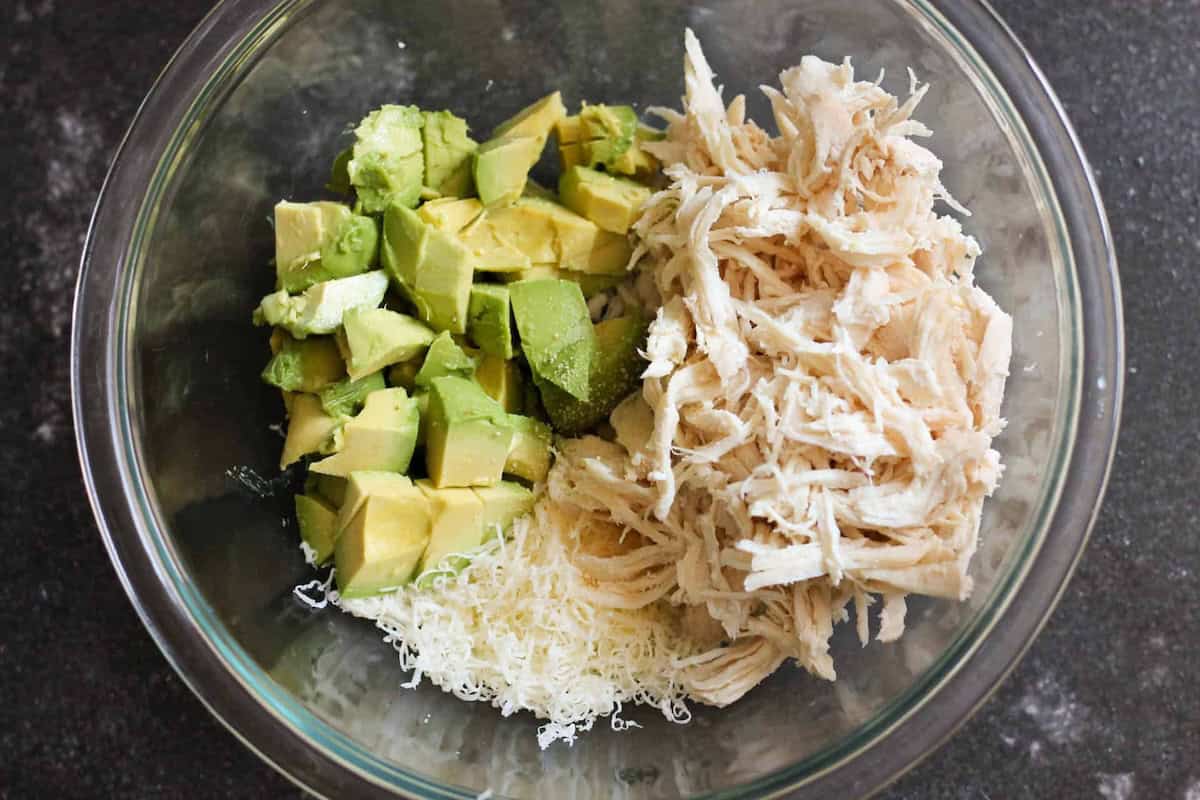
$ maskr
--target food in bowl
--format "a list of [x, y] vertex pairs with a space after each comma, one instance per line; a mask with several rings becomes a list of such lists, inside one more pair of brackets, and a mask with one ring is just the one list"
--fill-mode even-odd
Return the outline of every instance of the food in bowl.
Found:
[[[852, 68], [806, 57], [768, 89], [777, 136], [746, 119], [742, 96], [725, 105], [696, 38], [686, 33], [684, 110], [652, 109], [666, 130], [651, 128], [627, 105], [586, 105], [569, 115], [558, 92], [536, 101], [476, 144], [464, 120], [451, 113], [390, 104], [373, 111], [357, 126], [355, 145], [335, 159], [330, 189], [354, 201], [279, 202], [275, 210], [277, 290], [262, 300], [254, 319], [274, 328], [264, 380], [282, 389], [289, 423], [280, 466], [307, 476], [294, 504], [307, 559], [332, 568], [297, 596], [376, 621], [417, 683], [424, 677], [460, 697], [543, 717], [539, 741], [571, 740], [606, 715], [617, 728], [624, 703], [652, 704], [673, 720], [687, 720], [686, 699], [722, 706], [734, 702], [789, 659], [821, 678], [835, 679], [828, 638], [853, 605], [859, 639], [870, 641], [869, 605], [882, 598], [876, 639], [891, 642], [903, 633], [906, 594], [965, 598], [983, 503], [1001, 477], [1000, 455], [993, 449], [1011, 349], [1012, 320], [971, 279], [979, 245], [934, 204], [966, 214], [939, 182], [939, 159], [912, 140], [930, 131], [911, 117], [925, 90], [915, 81], [904, 103], [871, 82], [855, 81]], [[561, 169], [556, 194], [528, 177], [552, 137]]]

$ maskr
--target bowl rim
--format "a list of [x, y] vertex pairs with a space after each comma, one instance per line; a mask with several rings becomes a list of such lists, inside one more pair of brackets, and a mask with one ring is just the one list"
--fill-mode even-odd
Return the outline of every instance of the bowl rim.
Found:
[[[142, 202], [114, 202], [114, 198], [143, 198], [177, 135], [179, 123], [250, 46], [273, 36], [309, 0], [223, 0], [203, 19], [170, 60], [143, 101], [116, 152], [96, 203], [83, 250], [74, 306], [71, 351], [72, 406], [78, 451], [89, 501], [114, 568], [139, 617], [170, 664], [205, 707], [254, 753], [295, 783], [321, 796], [394, 796], [378, 779], [298, 732], [297, 725], [259, 697], [228, 665], [233, 656], [208, 639], [170, 575], [165, 554], [152, 546], [145, 500], [137, 496], [137, 462], [114, 419], [127, 418], [121, 404], [122, 358], [116, 347], [128, 311], [119, 295], [130, 248], [144, 215]], [[1067, 464], [1046, 529], [1055, 528], [1055, 547], [1041, 547], [1043, 536], [1026, 545], [1036, 548], [993, 609], [987, 625], [946, 671], [932, 668], [914, 687], [940, 703], [922, 702], [893, 717], [849, 753], [802, 779], [804, 790], [831, 796], [858, 796], [876, 791], [932, 752], [983, 704], [1023, 655], [1057, 603], [1084, 548], [1100, 507], [1115, 450], [1124, 382], [1124, 343], [1119, 278], [1103, 203], [1077, 137], [1045, 77], [1001, 18], [980, 0], [911, 0], [928, 21], [976, 57], [974, 64], [1015, 109], [1054, 197], [1072, 259], [1081, 316], [1072, 433], [1065, 434]], [[778, 796], [800, 787], [793, 765], [716, 796]], [[428, 796], [469, 797], [473, 794], [431, 784], [399, 769], [403, 791]], [[868, 748], [873, 752], [869, 764], [858, 763]], [[1022, 603], [1011, 602], [1019, 586]]]

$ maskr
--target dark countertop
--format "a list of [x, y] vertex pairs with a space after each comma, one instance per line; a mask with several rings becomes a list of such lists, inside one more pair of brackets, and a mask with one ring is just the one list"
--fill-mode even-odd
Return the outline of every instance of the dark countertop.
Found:
[[[1092, 542], [1061, 604], [1023, 662], [997, 693], [953, 739], [882, 795], [890, 800], [925, 798], [1200, 798], [1200, 617], [1195, 599], [1200, 592], [1200, 425], [1196, 360], [1200, 355], [1200, 6], [1193, 0], [997, 0], [998, 8], [1032, 52], [1061, 96], [1097, 171], [1117, 243], [1125, 301], [1128, 368], [1124, 422], [1112, 481]], [[5, 398], [0, 403], [0, 527], [8, 546], [0, 609], [0, 797], [300, 797], [300, 792], [258, 760], [210, 717], [170, 668], [141, 626], [113, 573], [81, 489], [69, 410], [68, 345], [72, 289], [89, 214], [112, 151], [158, 71], [207, 8], [208, 0], [164, 3], [147, 0], [14, 0], [0, 10], [0, 166], [8, 198], [0, 219], [0, 243], [9, 277], [0, 282], [0, 370]]]

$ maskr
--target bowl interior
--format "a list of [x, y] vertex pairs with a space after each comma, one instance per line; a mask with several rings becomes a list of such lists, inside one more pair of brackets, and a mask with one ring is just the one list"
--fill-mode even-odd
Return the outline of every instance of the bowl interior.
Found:
[[[264, 703], [357, 768], [415, 791], [437, 793], [435, 786], [524, 798], [551, 784], [570, 797], [670, 797], [733, 789], [785, 769], [798, 779], [858, 750], [901, 712], [927, 700], [929, 686], [956, 664], [1012, 590], [1041, 539], [1056, 490], [1072, 416], [1073, 309], [1069, 257], [1056, 231], [1053, 203], [1019, 134], [1015, 115], [924, 10], [891, 0], [715, 3], [706, 8], [683, 2], [490, 2], [397, 3], [390, 0], [329, 0], [292, 7], [222, 65], [191, 113], [145, 199], [127, 278], [131, 309], [120, 332], [130, 380], [121, 388], [131, 415], [132, 441], [163, 549], [180, 574], [167, 577], [196, 591], [195, 616]], [[291, 587], [311, 577], [280, 509], [244, 498], [224, 475], [235, 464], [272, 474], [281, 443], [279, 398], [256, 377], [268, 355], [265, 332], [250, 325], [249, 312], [272, 285], [270, 209], [277, 200], [322, 198], [330, 160], [347, 143], [347, 125], [384, 102], [450, 109], [470, 120], [478, 138], [523, 104], [558, 87], [572, 106], [582, 100], [677, 106], [682, 92], [682, 30], [695, 28], [728, 96], [745, 91], [754, 117], [769, 121], [768, 106], [756, 89], [809, 52], [835, 61], [850, 55], [861, 78], [886, 70], [884, 85], [900, 95], [908, 90], [907, 66], [933, 85], [917, 116], [936, 130], [930, 145], [945, 163], [944, 183], [975, 214], [962, 223], [984, 246], [977, 279], [1016, 320], [1014, 361], [1004, 410], [1010, 424], [999, 441], [1008, 472], [985, 513], [969, 603], [911, 601], [907, 634], [899, 643], [860, 648], [848, 624], [833, 639], [839, 681], [831, 685], [787, 667], [736, 705], [723, 711], [695, 705], [691, 725], [669, 724], [651, 710], [628, 710], [639, 730], [590, 732], [576, 746], [537, 750], [535, 718], [456, 700], [428, 684], [407, 691], [393, 652], [370, 625], [332, 611], [312, 612], [294, 601]]]

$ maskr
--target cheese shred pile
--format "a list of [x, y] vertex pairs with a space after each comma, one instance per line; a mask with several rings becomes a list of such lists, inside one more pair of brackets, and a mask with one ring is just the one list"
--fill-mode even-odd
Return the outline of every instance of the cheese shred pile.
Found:
[[877, 640], [894, 641], [903, 631], [907, 593], [962, 600], [972, 589], [967, 567], [976, 548], [982, 503], [998, 484], [1002, 465], [990, 443], [1003, 427], [1000, 406], [1011, 353], [1012, 321], [972, 279], [979, 246], [953, 218], [935, 213], [936, 201], [965, 214], [940, 183], [941, 161], [913, 140], [931, 133], [910, 115], [926, 91], [914, 81], [903, 104], [875, 82], [856, 81], [849, 62], [835, 65], [810, 56], [780, 75], [780, 88], [762, 87], [772, 107], [777, 137], [746, 119], [743, 96], [725, 105], [696, 37], [686, 32], [684, 111], [653, 110], [669, 124], [665, 140], [642, 145], [662, 161], [669, 185], [652, 197], [635, 227], [647, 306], [656, 310], [647, 344], [643, 391], [621, 405], [611, 419], [616, 441], [591, 436], [563, 443], [533, 517], [520, 523], [513, 538], [481, 554], [458, 580], [341, 605], [377, 621], [400, 652], [404, 665], [464, 699], [490, 701], [506, 713], [525, 708], [548, 720], [539, 740], [571, 739], [601, 716], [618, 714], [623, 703], [648, 703], [674, 719], [687, 719], [682, 697], [722, 706], [735, 701], [789, 659], [823, 679], [837, 677], [828, 647], [833, 628], [854, 607], [859, 639], [869, 642], [869, 606], [881, 599]]

